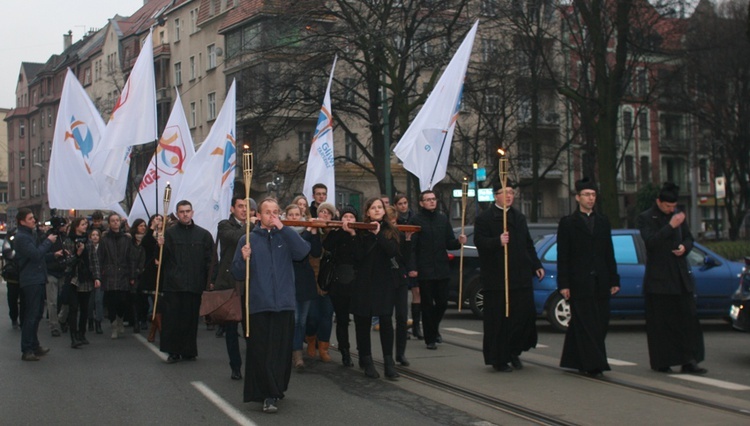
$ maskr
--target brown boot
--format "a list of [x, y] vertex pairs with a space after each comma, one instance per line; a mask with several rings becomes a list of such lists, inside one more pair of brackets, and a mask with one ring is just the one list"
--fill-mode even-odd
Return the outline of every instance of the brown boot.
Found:
[[156, 314], [155, 318], [152, 320], [147, 338], [148, 343], [149, 342], [154, 342], [157, 330], [160, 332], [161, 330], [161, 314]]
[[316, 336], [314, 335], [312, 336], [305, 336], [305, 339], [307, 343], [307, 356], [311, 358], [315, 358], [316, 354]]
[[321, 361], [326, 362], [331, 362], [331, 358], [328, 352], [330, 342], [325, 342], [319, 341], [318, 344], [318, 349]]
[[292, 352], [292, 358], [293, 368], [298, 369], [304, 369], [305, 366], [302, 353], [302, 350], [297, 350]]

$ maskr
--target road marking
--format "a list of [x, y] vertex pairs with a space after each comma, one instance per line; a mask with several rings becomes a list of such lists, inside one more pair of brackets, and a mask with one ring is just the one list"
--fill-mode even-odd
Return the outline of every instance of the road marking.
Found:
[[443, 328], [444, 330], [467, 335], [481, 335], [482, 333], [483, 332], [479, 332], [465, 329], [461, 328], [456, 328], [450, 327], [448, 328]]
[[685, 374], [674, 374], [669, 376], [671, 377], [704, 384], [721, 388], [731, 390], [735, 390], [739, 391], [750, 390], [750, 387], [743, 385], [738, 384], [705, 377], [689, 375]]
[[617, 366], [635, 366], [638, 364], [630, 362], [616, 359], [608, 358], [607, 359], [608, 363]]
[[549, 348], [549, 346], [547, 345], [542, 344], [538, 344], [537, 343], [536, 348]]
[[246, 417], [238, 410], [202, 382], [198, 381], [195, 381], [190, 383], [218, 408], [239, 425], [248, 426], [256, 426], [256, 423], [255, 423]]
[[143, 337], [143, 336], [139, 334], [135, 334], [134, 337], [138, 340], [145, 346], [154, 353], [160, 358], [164, 361], [166, 362], [167, 358], [167, 354], [164, 353], [160, 351], [158, 347], [151, 343], [147, 341], [147, 339]]

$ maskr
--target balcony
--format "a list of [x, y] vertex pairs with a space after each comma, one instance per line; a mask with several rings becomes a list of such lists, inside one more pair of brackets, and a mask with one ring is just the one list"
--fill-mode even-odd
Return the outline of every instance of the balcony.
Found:
[[659, 141], [659, 149], [661, 153], [689, 153], [691, 148], [691, 144], [689, 139], [685, 138], [668, 138], [662, 137]]

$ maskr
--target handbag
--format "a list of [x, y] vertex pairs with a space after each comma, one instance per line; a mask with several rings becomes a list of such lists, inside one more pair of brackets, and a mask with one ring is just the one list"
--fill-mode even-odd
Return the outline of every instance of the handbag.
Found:
[[227, 290], [204, 291], [202, 295], [200, 310], [200, 316], [208, 316], [212, 324], [221, 324], [231, 322], [240, 322], [242, 319], [242, 308], [241, 297], [236, 289], [225, 289]]
[[320, 289], [325, 292], [329, 292], [336, 280], [336, 267], [334, 255], [329, 252], [326, 252], [321, 259], [317, 281]]

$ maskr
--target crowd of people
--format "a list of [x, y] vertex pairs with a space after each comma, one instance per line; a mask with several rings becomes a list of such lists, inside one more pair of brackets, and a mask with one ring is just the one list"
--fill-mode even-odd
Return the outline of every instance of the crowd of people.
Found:
[[[353, 367], [349, 327], [353, 318], [359, 366], [367, 377], [380, 378], [372, 357], [371, 326], [377, 323], [386, 379], [399, 378], [395, 365], [410, 366], [405, 349], [410, 338], [423, 339], [427, 350], [437, 350], [442, 340], [440, 324], [447, 307], [450, 270], [446, 250], [457, 249], [468, 241], [465, 235], [455, 236], [448, 217], [439, 211], [437, 195], [430, 189], [419, 194], [419, 210], [412, 213], [407, 196], [397, 194], [392, 207], [386, 195], [365, 201], [361, 215], [351, 205], [339, 208], [327, 202], [327, 187], [319, 183], [313, 187], [313, 203], [300, 195], [285, 207], [271, 197], [258, 202], [239, 196], [232, 197], [229, 217], [218, 223], [216, 242], [209, 231], [193, 223], [192, 203], [181, 199], [165, 224], [158, 214], [145, 221], [139, 218], [129, 225], [116, 214], [94, 213], [90, 223], [85, 217], [57, 218], [38, 225], [31, 209], [19, 208], [11, 256], [18, 269], [18, 281], [8, 280], [10, 313], [14, 327], [21, 327], [22, 361], [37, 361], [50, 351], [39, 342], [38, 331], [46, 307], [50, 334], [54, 338], [68, 332], [74, 350], [89, 344], [87, 332], [103, 333], [102, 322], [106, 313], [112, 340], [123, 336], [127, 322], [135, 334], [148, 329], [148, 342], [154, 342], [159, 332], [159, 346], [168, 363], [195, 360], [198, 355], [197, 338], [202, 294], [206, 291], [233, 290], [242, 298], [242, 320], [220, 323], [216, 335], [225, 339], [232, 380], [243, 380], [240, 336], [246, 336], [244, 402], [262, 402], [263, 412], [274, 413], [288, 386], [292, 371], [306, 369], [306, 360], [332, 361], [329, 350], [334, 329], [342, 366]], [[535, 252], [524, 215], [514, 207], [515, 191], [511, 184], [494, 185], [495, 202], [476, 219], [474, 240], [478, 250], [485, 301], [483, 350], [485, 363], [500, 373], [523, 369], [521, 354], [537, 345], [532, 278], [544, 279], [545, 272]], [[558, 232], [558, 291], [570, 302], [572, 316], [559, 365], [598, 378], [609, 368], [604, 342], [609, 322], [609, 298], [620, 289], [608, 218], [594, 211], [598, 187], [585, 178], [576, 183], [577, 210], [560, 221]], [[674, 212], [677, 187], [665, 185], [652, 209], [639, 216], [639, 226], [649, 252], [646, 281], [648, 343], [652, 369], [665, 373], [678, 364], [685, 373], [704, 374], [702, 337], [695, 313], [691, 281], [684, 257], [693, 244], [683, 213]], [[419, 232], [402, 232], [399, 224], [419, 225]], [[677, 338], [668, 331], [679, 327], [686, 331]], [[330, 220], [342, 221], [338, 227], [324, 226]]]

